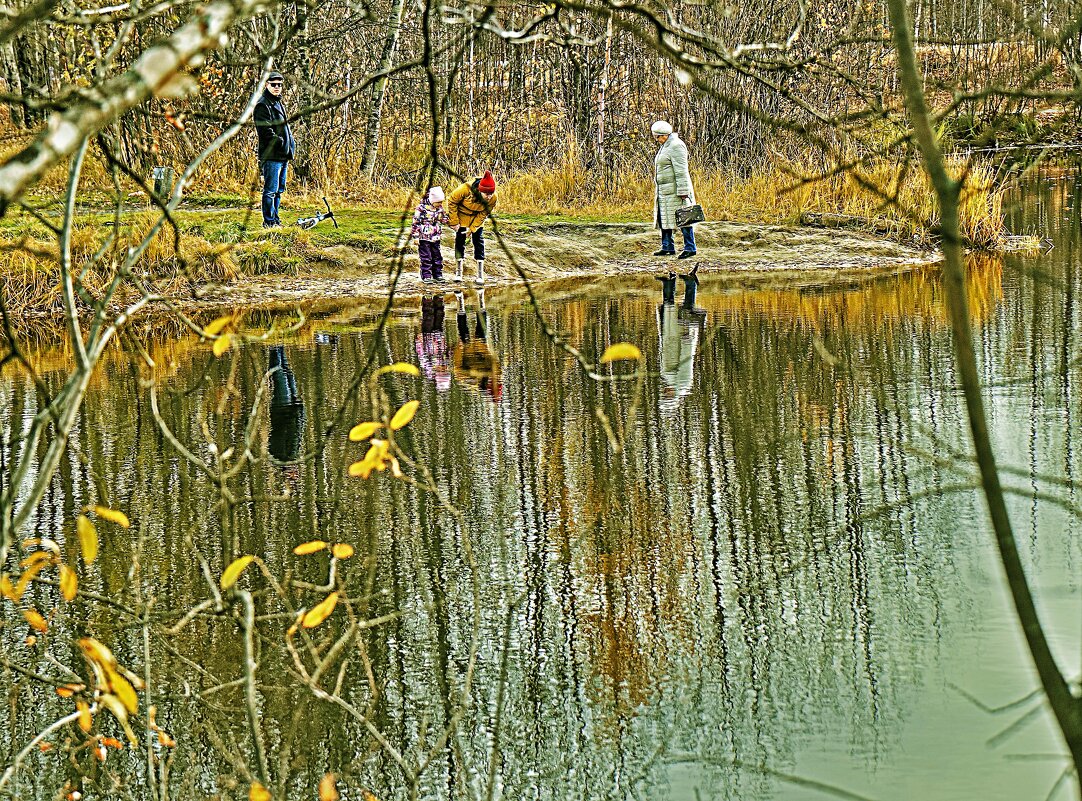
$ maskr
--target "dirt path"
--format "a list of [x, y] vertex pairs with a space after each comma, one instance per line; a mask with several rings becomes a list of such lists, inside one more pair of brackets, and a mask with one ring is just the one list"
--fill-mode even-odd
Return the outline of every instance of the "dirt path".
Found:
[[[523, 226], [498, 236], [486, 230], [488, 287], [521, 283], [514, 264], [534, 283], [558, 282], [563, 289], [571, 279], [600, 279], [632, 274], [651, 274], [673, 269], [683, 271], [698, 263], [700, 279], [742, 286], [830, 284], [866, 279], [874, 275], [901, 273], [938, 262], [938, 255], [858, 232], [714, 222], [697, 225], [698, 256], [684, 261], [651, 255], [658, 246], [658, 233], [645, 224], [569, 224]], [[200, 286], [197, 296], [201, 305], [242, 304], [249, 306], [270, 306], [317, 300], [387, 297], [396, 261], [340, 245], [327, 251], [328, 260], [307, 275], [254, 277], [235, 283]], [[411, 248], [405, 255], [396, 293], [409, 295], [421, 293], [416, 252]], [[445, 241], [443, 250], [447, 275], [454, 275], [453, 250]], [[467, 259], [466, 282], [472, 284], [474, 261]]]

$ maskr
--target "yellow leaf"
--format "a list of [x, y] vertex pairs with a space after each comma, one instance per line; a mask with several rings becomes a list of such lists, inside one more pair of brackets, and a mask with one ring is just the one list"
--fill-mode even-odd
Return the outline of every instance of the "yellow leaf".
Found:
[[78, 580], [75, 571], [65, 564], [60, 564], [60, 577], [59, 582], [61, 593], [64, 599], [71, 602], [76, 596], [78, 587]]
[[89, 710], [89, 704], [84, 700], [77, 700], [76, 705], [79, 715], [78, 722], [79, 726], [84, 733], [89, 733], [92, 727], [93, 720]]
[[342, 560], [347, 559], [353, 556], [355, 552], [353, 545], [339, 543], [333, 546], [332, 551], [333, 555], [338, 559]]
[[99, 517], [114, 523], [126, 529], [130, 528], [130, 522], [127, 516], [122, 512], [101, 506], [96, 506], [92, 508]]
[[97, 557], [98, 551], [98, 537], [96, 529], [91, 521], [84, 515], [79, 515], [77, 522], [77, 532], [84, 561], [88, 565], [93, 563]]
[[336, 776], [332, 773], [327, 773], [320, 782], [318, 788], [318, 795], [319, 801], [340, 801], [340, 795], [337, 790], [336, 783]]
[[399, 430], [409, 424], [415, 415], [420, 403], [418, 400], [413, 400], [406, 403], [395, 413], [390, 422], [390, 428], [393, 430]]
[[293, 550], [294, 555], [307, 555], [318, 552], [327, 547], [328, 543], [324, 541], [316, 540], [303, 543], [297, 546]]
[[329, 617], [337, 605], [339, 592], [332, 592], [326, 599], [306, 613], [302, 620], [302, 626], [306, 628], [311, 628], [317, 626]]
[[225, 315], [215, 319], [203, 328], [204, 333], [208, 336], [216, 336], [229, 324], [232, 319], [232, 315]]
[[78, 641], [81, 649], [87, 659], [96, 664], [110, 666], [115, 670], [116, 661], [110, 649], [98, 640], [90, 637], [84, 637]]
[[112, 692], [120, 701], [126, 710], [131, 714], [135, 714], [138, 709], [138, 699], [135, 690], [128, 680], [115, 671], [111, 670], [106, 671], [109, 681], [109, 688]]
[[129, 741], [133, 746], [139, 743], [130, 725], [128, 718], [128, 712], [126, 708], [116, 696], [108, 692], [104, 692], [99, 695], [100, 704], [112, 714], [122, 726]]
[[19, 599], [8, 575], [5, 573], [0, 576], [0, 595], [12, 601], [16, 601]]
[[603, 364], [615, 361], [628, 360], [642, 360], [642, 354], [639, 348], [633, 344], [629, 343], [618, 343], [608, 347], [605, 351], [600, 360]]
[[362, 422], [352, 428], [349, 433], [349, 439], [352, 441], [362, 441], [374, 435], [382, 426], [379, 422]]
[[229, 349], [232, 341], [232, 335], [228, 333], [224, 333], [216, 338], [213, 343], [212, 348], [213, 354], [217, 357], [219, 357]]
[[50, 551], [58, 557], [61, 553], [60, 545], [53, 540], [46, 538], [32, 538], [23, 541], [22, 545], [26, 550], [35, 547], [40, 547]]
[[256, 557], [249, 555], [245, 555], [234, 560], [225, 570], [220, 580], [220, 587], [224, 590], [228, 589], [235, 584], [241, 574], [254, 559]]
[[46, 564], [39, 562], [26, 570], [20, 577], [14, 590], [15, 600], [21, 599], [30, 581], [40, 573]]
[[397, 362], [379, 369], [378, 373], [400, 373], [418, 377], [420, 374], [418, 367], [410, 363], [402, 362]]
[[48, 624], [40, 613], [33, 609], [27, 609], [22, 612], [24, 617], [30, 626], [39, 632], [44, 633], [48, 631]]
[[369, 468], [366, 461], [359, 461], [351, 464], [348, 469], [348, 474], [352, 477], [363, 477], [367, 478]]
[[50, 561], [52, 557], [47, 551], [36, 551], [24, 559], [20, 563], [20, 567], [30, 567]]
[[248, 795], [249, 801], [271, 801], [272, 797], [269, 791], [258, 781], [253, 781], [250, 787]]

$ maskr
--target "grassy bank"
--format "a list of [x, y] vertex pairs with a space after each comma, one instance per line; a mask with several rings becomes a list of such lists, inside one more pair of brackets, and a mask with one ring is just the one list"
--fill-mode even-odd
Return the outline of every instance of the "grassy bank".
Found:
[[[209, 281], [230, 281], [267, 274], [293, 275], [342, 267], [356, 251], [394, 255], [404, 221], [416, 200], [408, 188], [353, 184], [349, 193], [330, 197], [340, 228], [325, 222], [307, 232], [294, 225], [263, 231], [254, 193], [238, 186], [190, 195], [175, 216], [176, 227], [162, 226], [136, 267], [140, 274], [154, 277], [163, 291]], [[809, 213], [844, 215], [867, 220], [869, 229], [899, 240], [931, 245], [928, 231], [936, 225], [934, 198], [922, 174], [884, 163], [866, 170], [862, 182], [847, 174], [816, 181], [800, 179], [812, 170], [791, 163], [769, 173], [740, 177], [720, 171], [696, 174], [696, 191], [709, 219], [748, 223], [793, 224]], [[650, 221], [653, 187], [649, 176], [628, 172], [602, 180], [569, 163], [551, 169], [516, 175], [499, 183], [499, 224], [507, 231], [556, 223]], [[96, 294], [123, 261], [129, 247], [141, 241], [159, 217], [136, 192], [125, 197], [121, 215], [109, 210], [116, 200], [107, 193], [91, 191], [80, 198], [80, 211], [72, 232], [72, 258], [85, 288]], [[48, 313], [60, 309], [57, 239], [46, 224], [24, 211], [13, 211], [0, 220], [0, 269], [8, 308]], [[964, 233], [973, 245], [994, 250], [1004, 237], [1000, 192], [993, 187], [990, 174], [978, 167], [970, 169], [962, 208]], [[322, 190], [300, 188], [285, 197], [285, 218], [290, 221], [322, 209]], [[58, 201], [40, 197], [35, 203], [48, 224], [59, 222]], [[882, 187], [882, 194], [869, 192], [867, 185]]]

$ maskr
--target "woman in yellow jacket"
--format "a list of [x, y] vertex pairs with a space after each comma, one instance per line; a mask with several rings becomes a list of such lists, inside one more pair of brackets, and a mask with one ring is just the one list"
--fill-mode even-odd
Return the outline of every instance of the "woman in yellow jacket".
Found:
[[455, 230], [455, 257], [457, 261], [457, 279], [462, 280], [465, 257], [466, 236], [471, 234], [477, 269], [476, 283], [483, 284], [485, 280], [484, 270], [485, 250], [483, 234], [483, 224], [496, 204], [495, 192], [496, 186], [495, 181], [490, 171], [485, 171], [484, 175], [469, 183], [463, 183], [447, 196], [447, 208], [450, 226]]

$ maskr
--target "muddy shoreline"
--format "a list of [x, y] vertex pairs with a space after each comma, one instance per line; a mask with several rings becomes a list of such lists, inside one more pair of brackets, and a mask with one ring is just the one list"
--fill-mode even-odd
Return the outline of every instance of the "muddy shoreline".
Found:
[[[522, 276], [538, 288], [565, 292], [587, 280], [617, 288], [622, 277], [641, 277], [673, 270], [683, 273], [697, 264], [701, 281], [736, 291], [742, 288], [840, 286], [926, 267], [938, 263], [939, 254], [856, 231], [712, 222], [697, 225], [698, 255], [686, 260], [651, 255], [657, 247], [657, 232], [645, 224], [570, 224], [523, 226], [513, 232], [487, 231], [486, 287], [497, 288], [523, 284]], [[174, 302], [191, 307], [239, 306], [249, 310], [353, 300], [385, 300], [393, 287], [396, 296], [416, 296], [426, 291], [445, 291], [474, 286], [474, 261], [467, 258], [464, 282], [430, 286], [421, 284], [416, 253], [412, 247], [394, 258], [340, 245], [326, 250], [327, 260], [315, 264], [308, 274], [256, 276], [229, 283], [202, 284], [170, 297]], [[444, 243], [445, 275], [454, 276], [453, 250]]]

